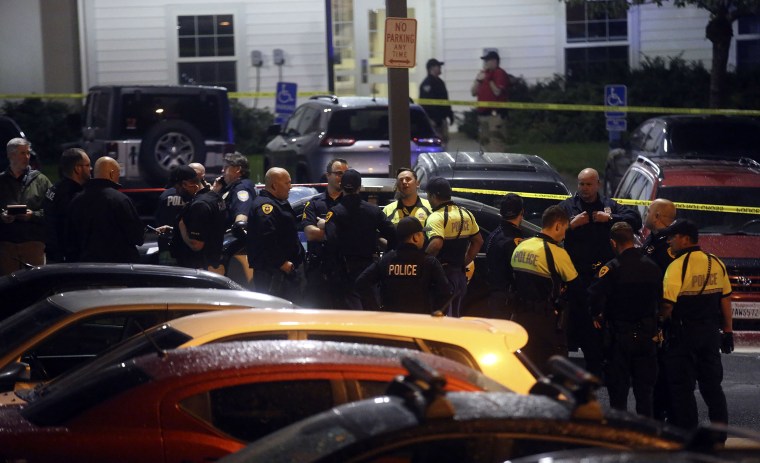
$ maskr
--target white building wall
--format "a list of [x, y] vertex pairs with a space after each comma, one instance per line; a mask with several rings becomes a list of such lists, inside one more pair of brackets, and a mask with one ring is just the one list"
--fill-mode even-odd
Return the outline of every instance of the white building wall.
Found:
[[643, 61], [645, 57], [674, 57], [679, 56], [688, 62], [701, 61], [707, 69], [711, 69], [712, 44], [705, 36], [705, 29], [709, 19], [709, 13], [705, 10], [699, 9], [695, 7], [677, 8], [669, 4], [659, 7], [650, 4], [639, 6], [640, 22], [639, 26], [640, 34], [640, 56], [638, 61]]
[[0, 0], [0, 57], [0, 93], [44, 93], [45, 87], [44, 76], [42, 36], [40, 6], [39, 0]]

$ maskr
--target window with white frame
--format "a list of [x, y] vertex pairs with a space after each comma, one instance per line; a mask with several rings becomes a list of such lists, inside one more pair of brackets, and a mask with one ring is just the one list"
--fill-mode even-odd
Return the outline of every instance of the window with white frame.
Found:
[[736, 37], [736, 68], [741, 71], [760, 68], [760, 15], [746, 16], [738, 19], [738, 33]]
[[229, 91], [236, 91], [237, 87], [234, 24], [234, 17], [230, 14], [218, 15], [181, 15], [177, 17], [178, 55], [178, 78], [180, 84], [215, 85], [226, 87]]
[[614, 72], [628, 69], [629, 64], [628, 41], [628, 26], [627, 11], [623, 8], [616, 10], [611, 7], [612, 0], [587, 0], [586, 2], [566, 3], [566, 28], [565, 73], [568, 78], [579, 79], [587, 79], [588, 77], [609, 75]]

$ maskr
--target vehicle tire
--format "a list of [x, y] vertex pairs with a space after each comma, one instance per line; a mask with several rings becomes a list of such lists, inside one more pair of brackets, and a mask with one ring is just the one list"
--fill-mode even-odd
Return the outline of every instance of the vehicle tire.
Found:
[[199, 130], [189, 123], [182, 121], [164, 121], [152, 126], [146, 133], [141, 143], [139, 161], [142, 176], [149, 185], [160, 187], [165, 186], [168, 178], [169, 173], [172, 169], [181, 165], [187, 165], [193, 162], [204, 164], [206, 159], [206, 149], [205, 142]]

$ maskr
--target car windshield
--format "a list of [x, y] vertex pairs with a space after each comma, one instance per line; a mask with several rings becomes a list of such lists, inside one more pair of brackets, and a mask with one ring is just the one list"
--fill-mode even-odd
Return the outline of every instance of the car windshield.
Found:
[[85, 380], [106, 367], [143, 355], [161, 350], [169, 350], [177, 347], [192, 339], [188, 335], [166, 325], [162, 325], [138, 334], [102, 353], [95, 359], [46, 384], [41, 385], [32, 390], [30, 389], [18, 391], [17, 395], [28, 402], [32, 402], [39, 398], [71, 389], [76, 389]]
[[71, 314], [71, 312], [51, 303], [47, 298], [19, 312], [4, 320], [0, 324], [0, 352], [7, 352], [19, 345], [25, 340], [33, 336], [51, 326], [58, 321]]
[[[359, 140], [389, 140], [389, 119], [387, 107], [368, 108], [346, 109], [335, 111], [329, 121], [328, 130], [329, 136], [338, 138], [347, 137]], [[412, 138], [431, 138], [436, 136], [431, 127], [424, 112], [411, 107], [410, 112], [410, 129]]]
[[[566, 196], [568, 193], [564, 185], [557, 183], [529, 181], [510, 181], [507, 188], [512, 191]], [[535, 224], [540, 225], [542, 213], [547, 207], [557, 204], [558, 200], [552, 199], [523, 197], [525, 213], [525, 219]], [[501, 191], [507, 189], [504, 180], [449, 180], [453, 188], [465, 188], [477, 190], [492, 190]], [[454, 192], [457, 196], [481, 202], [499, 209], [505, 194], [492, 195], [474, 192], [455, 191]]]
[[[735, 188], [722, 186], [720, 187], [663, 187], [658, 190], [658, 197], [669, 199], [674, 202], [744, 207], [760, 208], [760, 188], [747, 187]], [[760, 234], [760, 214], [732, 213], [704, 210], [691, 210], [679, 208], [678, 217], [692, 219], [699, 227], [701, 233], [711, 233], [726, 234], [737, 233]]]
[[694, 154], [707, 155], [719, 157], [732, 157], [742, 156], [760, 160], [760, 131], [758, 125], [748, 121], [743, 123], [738, 121], [704, 121], [700, 123], [692, 121], [688, 124], [679, 124], [673, 126], [670, 138], [671, 147], [667, 150], [675, 154]]

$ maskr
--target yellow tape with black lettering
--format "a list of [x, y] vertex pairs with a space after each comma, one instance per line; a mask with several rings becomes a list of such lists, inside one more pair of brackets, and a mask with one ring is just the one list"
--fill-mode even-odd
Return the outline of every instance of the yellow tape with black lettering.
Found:
[[[675, 204], [678, 209], [717, 212], [760, 215], [760, 207], [724, 205], [676, 202]], [[560, 201], [570, 197], [565, 195], [534, 193], [501, 190], [479, 189], [454, 187], [451, 191], [465, 193], [502, 196], [508, 193], [514, 193], [519, 195], [524, 198], [553, 199]], [[637, 200], [612, 198], [621, 205], [636, 206], [647, 206], [653, 201], [647, 200]]]

